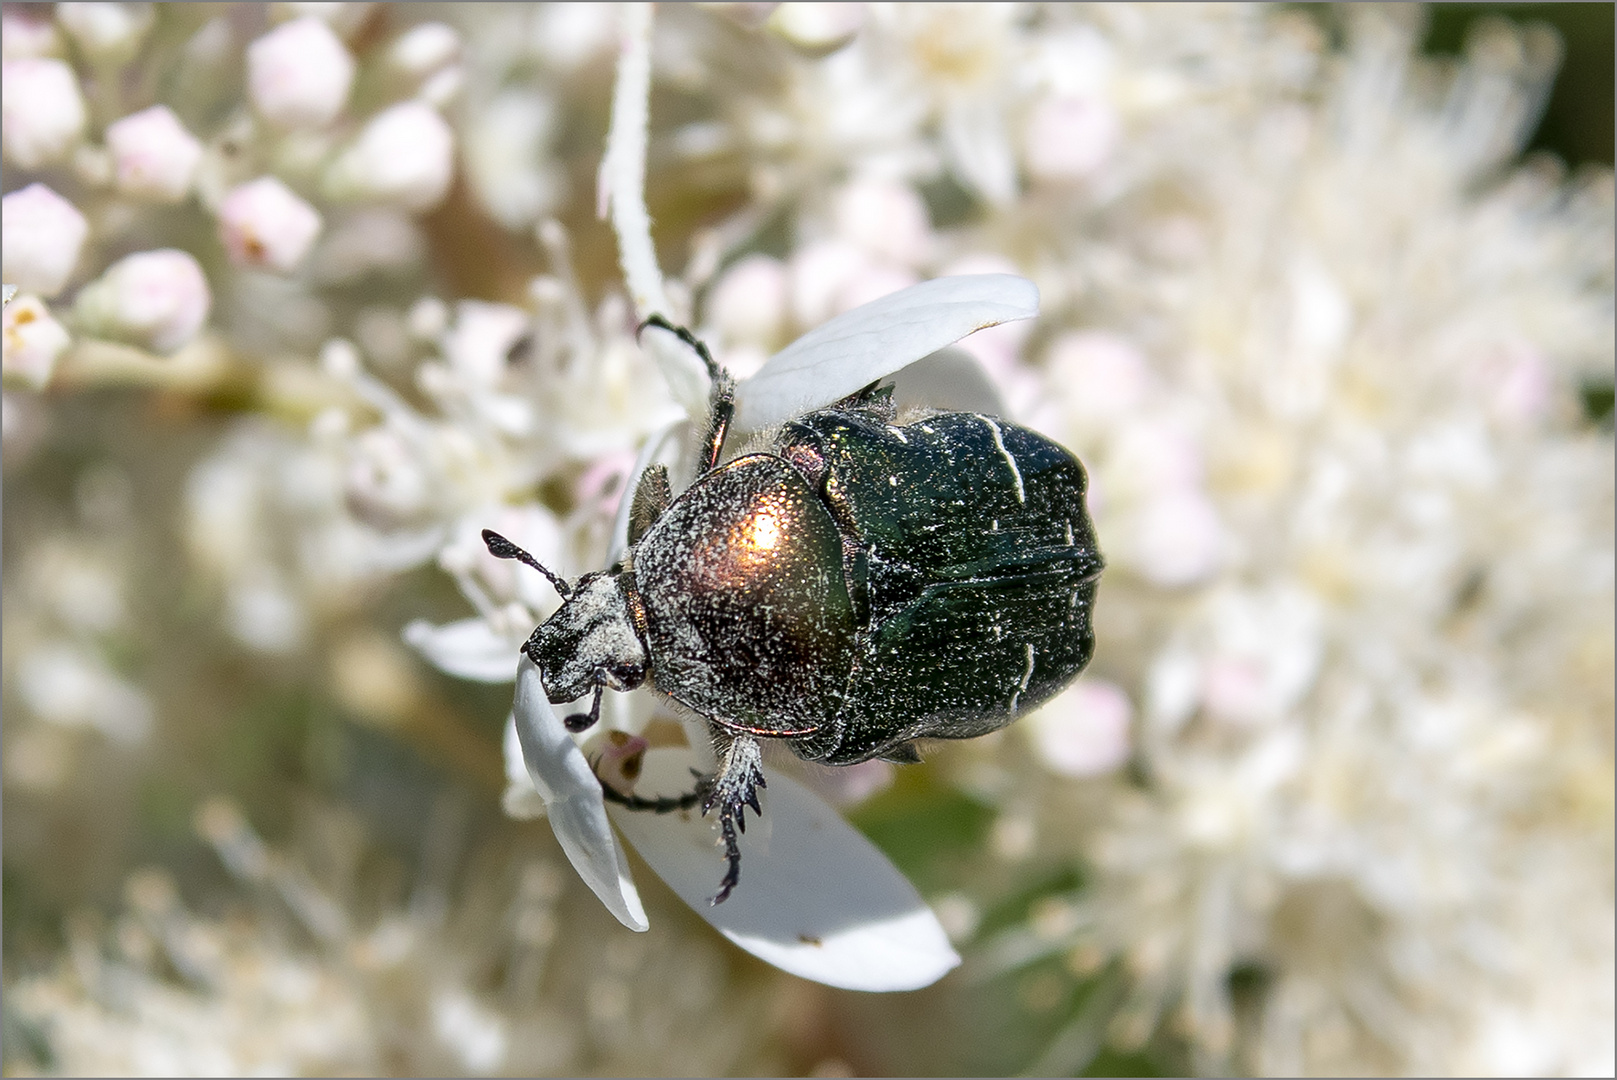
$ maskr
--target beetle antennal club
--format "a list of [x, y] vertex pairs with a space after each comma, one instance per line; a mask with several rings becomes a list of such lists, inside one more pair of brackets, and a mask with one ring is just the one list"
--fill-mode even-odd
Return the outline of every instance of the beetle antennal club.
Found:
[[541, 564], [528, 552], [493, 530], [483, 529], [481, 535], [491, 555], [501, 559], [514, 559], [538, 571], [548, 579], [563, 599], [569, 598], [572, 590], [565, 580]]

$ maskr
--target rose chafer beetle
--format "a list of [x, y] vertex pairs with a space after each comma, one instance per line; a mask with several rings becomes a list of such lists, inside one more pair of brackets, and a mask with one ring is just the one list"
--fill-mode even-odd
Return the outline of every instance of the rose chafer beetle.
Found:
[[590, 711], [565, 718], [567, 729], [582, 732], [596, 722], [604, 689], [626, 691], [645, 684], [707, 719], [719, 767], [682, 798], [643, 799], [602, 785], [606, 798], [639, 810], [716, 809], [728, 864], [713, 904], [726, 900], [741, 878], [737, 834], [764, 784], [760, 740], [779, 740], [804, 760], [841, 766], [873, 759], [918, 762], [915, 740], [972, 738], [1002, 728], [1070, 684], [1093, 650], [1092, 609], [1102, 562], [1085, 506], [1086, 475], [1077, 458], [1044, 436], [991, 415], [959, 411], [898, 415], [890, 386], [874, 383], [834, 403], [786, 420], [749, 453], [724, 461], [726, 438], [736, 413], [734, 383], [696, 337], [656, 316], [646, 322], [677, 334], [700, 355], [711, 380], [710, 414], [695, 482], [675, 498], [664, 466], [646, 468], [631, 497], [625, 558], [570, 585], [496, 532], [482, 533], [492, 555], [520, 560], [548, 576], [565, 602], [523, 645], [554, 704], [592, 696]]

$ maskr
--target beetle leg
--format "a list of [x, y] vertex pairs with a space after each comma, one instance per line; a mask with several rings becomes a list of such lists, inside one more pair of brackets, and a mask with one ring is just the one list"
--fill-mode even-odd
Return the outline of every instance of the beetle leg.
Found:
[[757, 790], [767, 786], [761, 767], [761, 750], [756, 740], [746, 736], [739, 736], [731, 739], [724, 752], [721, 767], [708, 792], [703, 809], [704, 815], [717, 806], [720, 826], [726, 849], [727, 868], [718, 893], [709, 903], [716, 905], [726, 900], [740, 880], [740, 855], [737, 833], [745, 831], [745, 810], [749, 805], [757, 815], [762, 813]]
[[666, 467], [661, 464], [653, 464], [644, 470], [633, 494], [627, 532], [627, 541], [630, 546], [635, 545], [645, 533], [667, 509], [673, 500]]
[[604, 689], [604, 681], [598, 675], [594, 687], [591, 706], [587, 714], [581, 713], [571, 714], [564, 718], [563, 725], [570, 732], [576, 733], [584, 731], [593, 726], [597, 723]]
[[701, 472], [706, 472], [715, 467], [721, 455], [728, 427], [734, 415], [734, 380], [724, 368], [715, 361], [706, 345], [687, 328], [674, 325], [661, 315], [653, 313], [637, 329], [642, 330], [647, 326], [655, 326], [673, 333], [683, 342], [694, 350], [702, 360], [711, 381], [709, 429], [704, 440], [704, 463]]
[[603, 797], [608, 801], [623, 806], [631, 811], [664, 814], [692, 809], [707, 796], [712, 778], [705, 778], [695, 770], [691, 770], [699, 782], [693, 791], [677, 796], [662, 796], [647, 798], [632, 793], [626, 794], [602, 781]]

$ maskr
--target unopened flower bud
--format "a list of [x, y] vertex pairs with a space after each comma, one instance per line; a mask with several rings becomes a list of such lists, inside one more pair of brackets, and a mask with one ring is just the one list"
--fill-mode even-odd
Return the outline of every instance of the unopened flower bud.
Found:
[[165, 106], [158, 105], [120, 119], [106, 129], [106, 143], [112, 155], [118, 189], [127, 195], [172, 204], [183, 200], [189, 191], [202, 155], [202, 146], [183, 126], [172, 111]]
[[62, 60], [41, 58], [0, 61], [0, 139], [6, 161], [24, 169], [34, 169], [66, 157], [81, 138], [86, 122], [85, 106], [73, 70]]
[[455, 60], [462, 49], [459, 33], [443, 23], [430, 22], [420, 24], [410, 29], [393, 42], [387, 53], [387, 63], [400, 73], [416, 80], [423, 80]]
[[1042, 764], [1059, 775], [1081, 777], [1100, 775], [1114, 770], [1126, 761], [1130, 752], [1129, 730], [1133, 705], [1122, 689], [1107, 680], [1085, 677], [1051, 702], [1031, 715], [1024, 727]]
[[61, 41], [54, 22], [49, 16], [50, 12], [41, 5], [30, 11], [25, 5], [12, 5], [0, 10], [0, 56], [7, 60], [36, 57], [47, 57], [57, 54], [61, 48]]
[[924, 202], [916, 191], [907, 184], [887, 180], [859, 179], [845, 186], [835, 197], [834, 212], [837, 234], [881, 259], [908, 267], [916, 266], [926, 258], [932, 245], [930, 217]]
[[321, 230], [322, 222], [319, 213], [274, 176], [265, 176], [234, 188], [221, 203], [218, 210], [220, 237], [232, 259], [238, 265], [264, 268], [287, 274], [301, 262]]
[[138, 51], [154, 21], [153, 5], [149, 3], [95, 3], [58, 3], [55, 8], [56, 21], [71, 35], [81, 52], [93, 63], [99, 66], [118, 66], [128, 62]]
[[741, 259], [729, 268], [714, 287], [708, 303], [709, 317], [729, 343], [750, 343], [773, 349], [779, 346], [788, 300], [788, 274], [781, 261], [765, 255], [755, 254]]
[[88, 232], [88, 223], [76, 207], [42, 184], [36, 183], [4, 196], [0, 203], [0, 275], [24, 291], [49, 298], [58, 294], [66, 284], [78, 260], [81, 248]]
[[826, 56], [850, 42], [866, 20], [864, 5], [851, 3], [797, 2], [779, 4], [768, 19], [768, 27], [809, 56]]
[[16, 379], [35, 389], [43, 388], [48, 382], [57, 360], [70, 343], [68, 332], [51, 314], [47, 306], [35, 296], [20, 296], [6, 304], [3, 313], [3, 370], [8, 380]]
[[98, 279], [81, 292], [75, 304], [75, 315], [86, 332], [127, 342], [165, 354], [174, 352], [193, 338], [207, 318], [212, 298], [202, 269], [190, 254], [169, 248], [130, 255], [112, 266]]
[[421, 102], [405, 102], [382, 111], [368, 123], [353, 146], [344, 153], [327, 176], [327, 186], [334, 197], [391, 202], [412, 210], [425, 210], [440, 201], [447, 192], [453, 175], [453, 137], [449, 126], [435, 110]]
[[330, 27], [318, 18], [306, 17], [283, 25], [255, 40], [247, 49], [249, 93], [255, 109], [269, 121], [286, 128], [322, 127], [336, 118], [347, 102], [355, 72], [355, 61]]

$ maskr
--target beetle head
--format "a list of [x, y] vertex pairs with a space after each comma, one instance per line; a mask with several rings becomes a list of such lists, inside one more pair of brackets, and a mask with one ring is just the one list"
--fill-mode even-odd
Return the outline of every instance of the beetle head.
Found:
[[632, 689], [645, 681], [647, 655], [631, 616], [626, 590], [632, 586], [621, 573], [598, 573], [582, 577], [560, 609], [536, 630], [527, 650], [541, 669], [548, 697], [555, 703], [577, 700], [601, 682], [617, 692]]

